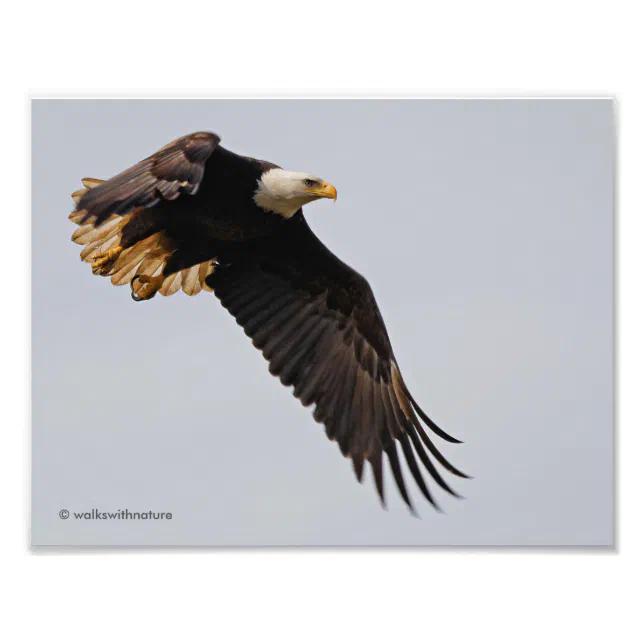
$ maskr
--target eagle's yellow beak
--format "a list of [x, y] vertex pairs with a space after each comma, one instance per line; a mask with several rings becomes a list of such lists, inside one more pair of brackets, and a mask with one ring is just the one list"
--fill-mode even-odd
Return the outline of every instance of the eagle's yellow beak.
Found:
[[333, 185], [323, 182], [319, 187], [308, 189], [306, 191], [320, 198], [327, 198], [335, 200], [337, 199], [337, 190]]

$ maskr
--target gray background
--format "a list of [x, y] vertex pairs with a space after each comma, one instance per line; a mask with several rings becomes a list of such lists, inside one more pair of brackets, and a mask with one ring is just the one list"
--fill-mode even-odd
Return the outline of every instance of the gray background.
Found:
[[[32, 103], [33, 230], [33, 421], [32, 544], [37, 545], [609, 545], [613, 543], [613, 106], [611, 100], [323, 100], [138, 101], [40, 100]], [[71, 243], [70, 196], [82, 176], [110, 177], [180, 135], [199, 129], [215, 130], [230, 149], [321, 176], [338, 187], [339, 201], [312, 204], [305, 211], [314, 230], [334, 252], [367, 276], [375, 291], [405, 378], [413, 394], [444, 429], [464, 440], [464, 445], [439, 445], [450, 460], [476, 478], [454, 484], [468, 499], [462, 502], [435, 490], [445, 514], [433, 512], [408, 479], [421, 519], [411, 517], [387, 477], [389, 511], [382, 511], [369, 474], [362, 486], [356, 483], [350, 464], [291, 394], [269, 375], [263, 357], [210, 293], [189, 298], [182, 293], [136, 305], [125, 287], [113, 287], [77, 259], [81, 247]], [[71, 512], [125, 509], [173, 512], [172, 521], [62, 521], [57, 514], [64, 508]]]

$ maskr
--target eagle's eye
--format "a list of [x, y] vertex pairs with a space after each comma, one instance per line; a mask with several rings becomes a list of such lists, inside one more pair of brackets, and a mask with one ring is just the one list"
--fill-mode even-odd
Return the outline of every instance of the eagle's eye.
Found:
[[310, 188], [311, 187], [315, 184], [315, 181], [314, 181], [310, 179], [305, 179], [304, 182], [306, 186]]

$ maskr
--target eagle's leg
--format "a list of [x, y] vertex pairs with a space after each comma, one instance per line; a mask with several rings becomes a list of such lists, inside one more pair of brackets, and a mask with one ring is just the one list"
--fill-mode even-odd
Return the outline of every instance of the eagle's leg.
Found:
[[92, 272], [96, 275], [107, 275], [123, 250], [124, 250], [122, 246], [118, 246], [104, 252], [95, 254], [91, 258], [92, 262]]
[[167, 275], [161, 274], [153, 277], [146, 275], [135, 275], [131, 282], [132, 294], [131, 292], [132, 298], [136, 301], [148, 300], [154, 297], [163, 284], [163, 282], [167, 279]]

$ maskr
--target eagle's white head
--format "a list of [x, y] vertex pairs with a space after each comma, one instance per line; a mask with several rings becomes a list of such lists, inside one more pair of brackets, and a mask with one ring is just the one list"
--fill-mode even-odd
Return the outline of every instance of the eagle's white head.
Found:
[[304, 205], [320, 198], [337, 199], [337, 192], [334, 186], [313, 175], [299, 172], [294, 172], [273, 168], [264, 173], [258, 181], [258, 187], [254, 196], [255, 203], [265, 211], [278, 214], [285, 218], [289, 218]]

